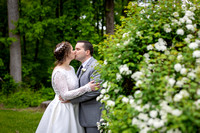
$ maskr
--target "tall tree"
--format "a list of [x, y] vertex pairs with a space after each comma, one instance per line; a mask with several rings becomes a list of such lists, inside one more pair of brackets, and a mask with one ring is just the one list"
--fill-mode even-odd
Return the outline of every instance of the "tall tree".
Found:
[[114, 34], [114, 0], [106, 0], [106, 34], [110, 34], [108, 33], [113, 34]]
[[22, 81], [22, 77], [21, 64], [21, 52], [20, 35], [18, 34], [16, 34], [11, 31], [17, 27], [13, 24], [18, 21], [19, 17], [18, 2], [18, 0], [7, 0], [8, 17], [8, 21], [9, 37], [14, 38], [16, 38], [16, 41], [11, 43], [10, 50], [10, 75], [14, 78], [15, 82], [19, 82]]

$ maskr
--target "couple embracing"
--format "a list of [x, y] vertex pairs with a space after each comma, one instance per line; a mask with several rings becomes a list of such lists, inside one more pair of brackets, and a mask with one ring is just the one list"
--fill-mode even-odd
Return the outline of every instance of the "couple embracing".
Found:
[[[53, 71], [52, 76], [52, 86], [54, 90], [55, 94], [55, 98], [53, 100], [48, 106], [44, 113], [42, 118], [37, 128], [36, 133], [99, 133], [97, 126], [97, 122], [100, 120], [102, 107], [101, 103], [96, 101], [96, 97], [100, 94], [100, 87], [99, 83], [94, 82], [100, 80], [100, 76], [94, 68], [97, 64], [97, 60], [93, 58], [93, 47], [91, 43], [87, 41], [78, 41], [75, 47], [75, 52], [72, 46], [69, 42], [63, 42], [56, 45], [56, 49], [54, 51], [54, 55], [57, 60], [56, 64], [57, 64]], [[76, 76], [74, 68], [69, 64], [74, 59], [79, 60], [82, 64], [79, 68]]]

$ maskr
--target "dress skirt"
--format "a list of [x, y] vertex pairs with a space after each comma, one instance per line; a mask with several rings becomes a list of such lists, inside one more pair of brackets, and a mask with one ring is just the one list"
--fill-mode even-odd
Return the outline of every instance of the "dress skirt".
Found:
[[61, 102], [59, 99], [58, 95], [56, 95], [52, 102], [49, 104], [45, 111], [36, 131], [36, 133], [84, 133], [84, 131], [83, 127], [80, 126], [78, 118], [78, 114], [79, 108], [78, 104], [65, 103], [61, 103]]

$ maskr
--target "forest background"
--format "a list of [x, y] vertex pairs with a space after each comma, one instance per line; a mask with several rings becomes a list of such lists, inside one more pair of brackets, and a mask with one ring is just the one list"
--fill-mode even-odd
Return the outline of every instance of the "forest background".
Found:
[[[38, 106], [43, 101], [50, 100], [55, 96], [51, 84], [51, 73], [54, 67], [55, 57], [54, 59], [53, 53], [56, 44], [63, 41], [69, 41], [74, 47], [77, 40], [88, 40], [94, 45], [95, 51], [94, 57], [101, 61], [101, 57], [98, 53], [98, 45], [104, 40], [108, 34], [114, 34], [114, 25], [121, 25], [120, 18], [125, 17], [125, 8], [131, 0], [86, 0], [82, 1], [74, 0], [28, 0], [30, 1], [20, 0], [12, 5], [9, 0], [0, 0], [0, 55], [0, 97], [1, 95], [0, 103], [7, 107], [27, 107]], [[16, 23], [13, 19], [9, 20], [9, 12], [12, 15], [18, 16]], [[74, 60], [71, 65], [77, 69], [80, 63]], [[9, 28], [9, 23], [14, 24], [14, 28]], [[17, 38], [10, 35], [8, 31], [17, 36]], [[13, 48], [13, 45], [18, 46]]]

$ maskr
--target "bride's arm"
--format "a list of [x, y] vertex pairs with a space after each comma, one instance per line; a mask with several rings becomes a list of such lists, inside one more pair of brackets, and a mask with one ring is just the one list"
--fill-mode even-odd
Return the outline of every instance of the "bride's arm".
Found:
[[90, 92], [91, 90], [90, 86], [87, 84], [84, 86], [74, 90], [70, 90], [69, 92], [69, 83], [68, 85], [67, 80], [69, 80], [66, 75], [64, 75], [61, 71], [60, 73], [59, 71], [55, 73], [53, 80], [55, 86], [58, 90], [60, 94], [59, 95], [65, 100], [70, 100], [80, 96], [87, 92]]

